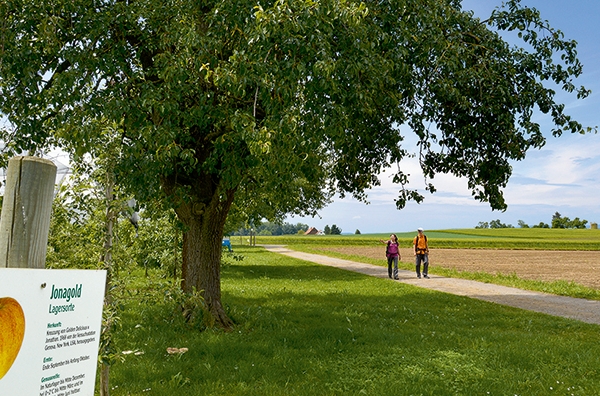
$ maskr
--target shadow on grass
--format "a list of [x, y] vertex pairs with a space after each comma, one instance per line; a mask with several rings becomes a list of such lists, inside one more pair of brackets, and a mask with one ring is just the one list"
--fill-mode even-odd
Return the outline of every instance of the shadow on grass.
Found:
[[270, 265], [252, 264], [253, 265], [243, 266], [232, 265], [223, 269], [224, 277], [230, 277], [234, 279], [256, 279], [261, 278], [282, 279], [292, 279], [296, 278], [309, 279], [319, 279], [332, 282], [344, 280], [345, 281], [356, 279], [356, 274], [348, 271], [340, 270], [323, 272], [326, 267], [316, 264], [307, 264], [300, 267], [296, 265], [279, 265], [275, 267]]
[[[249, 264], [229, 266], [224, 272], [225, 284], [232, 282], [230, 287], [224, 288], [224, 300], [231, 310], [231, 314], [238, 324], [253, 322], [253, 316], [249, 313], [259, 308], [262, 315], [266, 308], [274, 324], [281, 318], [294, 322], [309, 324], [308, 328], [321, 326], [325, 323], [342, 323], [358, 312], [358, 317], [374, 323], [393, 311], [393, 316], [382, 320], [386, 322], [400, 323], [404, 326], [461, 328], [468, 322], [472, 329], [485, 328], [485, 333], [509, 327], [515, 329], [520, 327], [519, 321], [527, 320], [528, 329], [534, 321], [547, 322], [549, 316], [460, 296], [437, 292], [426, 289], [329, 267], [303, 263], [294, 265], [285, 263], [286, 259], [277, 265]], [[556, 318], [550, 318], [557, 328], [573, 326], [573, 321]]]

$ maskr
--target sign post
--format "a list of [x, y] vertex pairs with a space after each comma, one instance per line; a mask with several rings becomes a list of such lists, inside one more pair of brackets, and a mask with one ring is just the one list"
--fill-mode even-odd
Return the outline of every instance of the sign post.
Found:
[[7, 170], [6, 187], [2, 207], [2, 213], [0, 221], [0, 267], [27, 268], [45, 268], [45, 263], [48, 237], [56, 172], [56, 166], [49, 160], [30, 156], [10, 158]]

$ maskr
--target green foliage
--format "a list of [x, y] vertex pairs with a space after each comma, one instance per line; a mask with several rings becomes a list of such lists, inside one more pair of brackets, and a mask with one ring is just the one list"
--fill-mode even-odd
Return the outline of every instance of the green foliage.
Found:
[[105, 215], [103, 211], [103, 200], [95, 194], [97, 191], [87, 190], [87, 186], [81, 185], [81, 189], [73, 189], [66, 185], [61, 185], [54, 199], [48, 240], [47, 261], [47, 268], [65, 268], [98, 269], [100, 258], [102, 254], [102, 246]]
[[503, 223], [498, 219], [496, 220], [492, 220], [490, 223], [490, 228], [514, 228], [511, 224], [507, 224], [509, 225]]
[[340, 235], [342, 232], [341, 227], [340, 229], [337, 225], [333, 224], [331, 227], [331, 234], [334, 235]]
[[[102, 267], [101, 258], [103, 253], [104, 233], [106, 225], [106, 203], [102, 186], [94, 174], [82, 176], [75, 167], [74, 173], [59, 188], [53, 203], [53, 214], [51, 218], [47, 257], [47, 267], [52, 268], [68, 268], [97, 269]], [[126, 205], [125, 201], [115, 201], [110, 203], [119, 215], [115, 224], [115, 241], [112, 247], [113, 266], [116, 273], [122, 270], [129, 271], [132, 266], [163, 268], [168, 274], [173, 274], [177, 265], [181, 246], [181, 232], [179, 224], [172, 212], [164, 212], [152, 217], [150, 211], [142, 211], [138, 235], [129, 221], [129, 216], [120, 214]]]
[[537, 225], [532, 226], [532, 228], [549, 228], [551, 227], [547, 224], [543, 222], [541, 222]]
[[510, 224], [505, 224], [503, 223], [498, 219], [488, 222], [479, 222], [478, 225], [474, 228], [479, 229], [483, 229], [490, 228], [494, 229], [501, 228], [515, 228]]
[[[162, 268], [167, 273], [177, 277], [177, 270], [180, 266], [181, 260], [182, 236], [182, 228], [173, 211], [168, 211], [152, 215], [147, 211], [143, 211], [139, 214], [141, 215], [139, 232], [134, 237], [133, 232], [127, 234], [128, 238], [126, 242], [136, 264], [145, 268]], [[133, 231], [131, 225], [126, 226], [131, 231]]]
[[214, 326], [211, 316], [206, 314], [206, 305], [203, 296], [197, 290], [192, 293], [184, 293], [180, 288], [172, 286], [168, 289], [175, 304], [180, 307], [183, 316], [188, 324], [195, 327], [202, 326], [201, 328], [212, 327]]
[[337, 225], [333, 224], [331, 227], [328, 225], [325, 226], [323, 232], [326, 235], [341, 235], [342, 230]]
[[[122, 360], [123, 356], [116, 347], [114, 341], [114, 335], [122, 330], [121, 309], [122, 305], [120, 301], [110, 298], [110, 301], [105, 300], [102, 313], [102, 322], [99, 346], [99, 355], [98, 359], [101, 364], [110, 366]], [[111, 288], [107, 293], [112, 296], [117, 295], [122, 295], [123, 290], [118, 290], [124, 286], [124, 282], [120, 281], [113, 281], [109, 287]]]
[[360, 235], [361, 233], [359, 229], [356, 229], [355, 233], [356, 235]]

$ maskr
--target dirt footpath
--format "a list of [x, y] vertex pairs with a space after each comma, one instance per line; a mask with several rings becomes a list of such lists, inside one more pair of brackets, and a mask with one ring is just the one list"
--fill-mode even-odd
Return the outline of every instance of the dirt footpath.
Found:
[[[600, 289], [600, 251], [538, 251], [504, 250], [462, 249], [431, 249], [429, 257], [432, 270], [435, 274], [435, 266], [450, 268], [462, 271], [509, 274], [515, 274], [522, 279], [552, 281], [560, 280], [571, 281], [590, 287]], [[326, 250], [379, 259], [385, 262], [385, 246], [375, 247], [322, 248]], [[413, 262], [413, 254], [411, 249], [401, 249], [402, 262]]]

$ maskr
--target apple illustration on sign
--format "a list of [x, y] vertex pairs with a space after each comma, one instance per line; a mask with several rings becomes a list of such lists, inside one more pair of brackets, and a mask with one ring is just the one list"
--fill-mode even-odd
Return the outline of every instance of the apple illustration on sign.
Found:
[[2, 297], [0, 300], [0, 378], [1, 380], [11, 367], [17, 356], [21, 347], [23, 341], [25, 330], [25, 317], [21, 305], [14, 299], [10, 297]]

